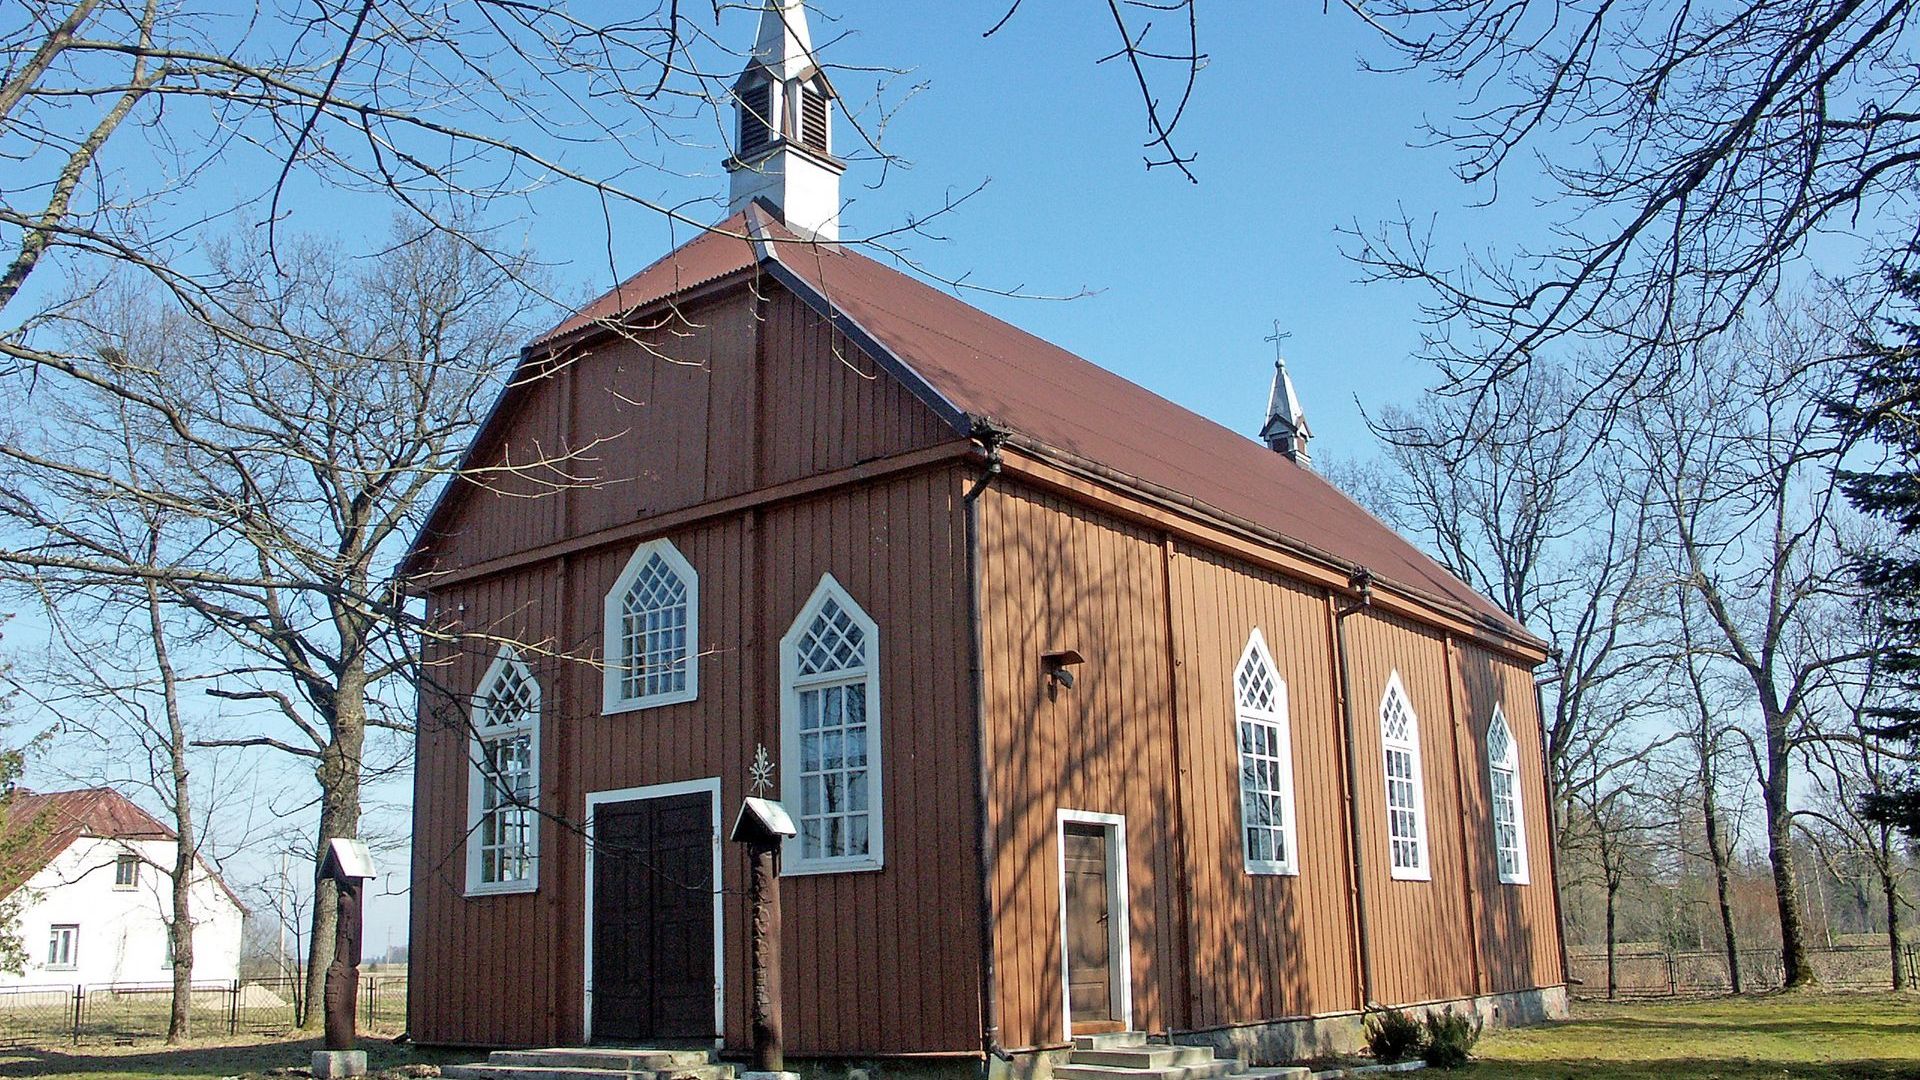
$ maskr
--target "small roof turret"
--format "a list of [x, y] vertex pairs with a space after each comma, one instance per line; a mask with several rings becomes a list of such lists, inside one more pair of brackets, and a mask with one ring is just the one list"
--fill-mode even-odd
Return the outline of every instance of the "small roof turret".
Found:
[[832, 104], [837, 94], [814, 56], [803, 0], [764, 0], [754, 50], [732, 92], [736, 106], [735, 146], [725, 165], [731, 175], [729, 214], [739, 213], [757, 199], [773, 207], [786, 225], [805, 235], [826, 240], [838, 239], [840, 199], [839, 179], [846, 166], [832, 155]]

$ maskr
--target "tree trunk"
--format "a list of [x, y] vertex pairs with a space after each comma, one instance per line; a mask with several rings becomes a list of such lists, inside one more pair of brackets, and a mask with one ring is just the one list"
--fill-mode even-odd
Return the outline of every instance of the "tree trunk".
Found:
[[[190, 1038], [192, 1017], [193, 929], [191, 890], [197, 854], [187, 760], [188, 742], [179, 704], [178, 683], [166, 641], [164, 616], [157, 585], [149, 578], [145, 587], [152, 649], [161, 681], [168, 731], [171, 795], [176, 841], [171, 880], [171, 913], [167, 923], [172, 971], [172, 987], [167, 1043], [175, 1046]], [[149, 559], [157, 555], [159, 534], [157, 529], [152, 533]]]
[[1807, 961], [1805, 935], [1792, 842], [1793, 813], [1787, 802], [1787, 764], [1783, 748], [1777, 754], [1770, 752], [1769, 769], [1763, 791], [1771, 868], [1780, 925], [1784, 987], [1793, 988], [1813, 985], [1817, 980]]
[[1617, 995], [1616, 947], [1617, 943], [1616, 926], [1617, 895], [1619, 888], [1619, 884], [1610, 879], [1606, 887], [1606, 930], [1607, 996], [1610, 1001], [1615, 999]]
[[1729, 892], [1729, 860], [1720, 835], [1717, 807], [1711, 770], [1702, 769], [1703, 810], [1705, 834], [1714, 871], [1718, 908], [1732, 993], [1739, 994], [1743, 991], [1735, 930]]
[[[360, 672], [351, 670], [340, 680], [331, 727], [332, 740], [323, 751], [316, 773], [321, 789], [321, 811], [317, 839], [315, 872], [332, 838], [357, 838], [361, 814], [361, 787], [365, 724], [365, 678]], [[337, 923], [337, 898], [334, 883], [316, 878], [306, 978], [306, 1005], [300, 1028], [310, 1031], [320, 1029], [326, 1009], [326, 973], [332, 961]]]
[[1884, 825], [1880, 830], [1880, 857], [1875, 860], [1884, 898], [1892, 971], [1892, 988], [1897, 991], [1908, 989], [1908, 981], [1903, 958], [1904, 947], [1899, 926], [1900, 907], [1898, 892], [1898, 881], [1891, 843], [1890, 831]]

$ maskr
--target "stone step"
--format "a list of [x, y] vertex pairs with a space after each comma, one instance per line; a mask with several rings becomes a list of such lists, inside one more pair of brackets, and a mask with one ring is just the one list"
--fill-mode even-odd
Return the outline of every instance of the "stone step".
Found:
[[1144, 1046], [1148, 1043], [1146, 1033], [1142, 1031], [1127, 1031], [1085, 1035], [1077, 1035], [1073, 1037], [1073, 1044], [1076, 1049], [1103, 1049]]
[[1160, 1069], [1170, 1065], [1190, 1065], [1215, 1061], [1214, 1050], [1210, 1047], [1158, 1044], [1106, 1049], [1075, 1049], [1071, 1055], [1069, 1064], [1099, 1065], [1135, 1069]]
[[697, 1050], [626, 1049], [602, 1047], [559, 1047], [539, 1049], [495, 1051], [488, 1055], [487, 1064], [544, 1067], [589, 1068], [638, 1072], [652, 1072], [709, 1066], [713, 1064], [709, 1052]]
[[1161, 1067], [1144, 1069], [1097, 1065], [1066, 1064], [1054, 1067], [1053, 1076], [1059, 1080], [1211, 1080], [1232, 1075], [1236, 1071], [1237, 1061], [1210, 1059], [1194, 1064], [1172, 1064]]

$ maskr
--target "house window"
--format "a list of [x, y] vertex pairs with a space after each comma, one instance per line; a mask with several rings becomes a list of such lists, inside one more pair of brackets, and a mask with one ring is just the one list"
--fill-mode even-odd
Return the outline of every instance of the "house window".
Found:
[[812, 873], [873, 869], [882, 866], [881, 740], [877, 626], [829, 574], [823, 579], [781, 642], [783, 801], [798, 818], [799, 835], [788, 841], [784, 863], [787, 873]]
[[692, 648], [698, 637], [698, 577], [690, 564], [668, 540], [655, 540], [638, 547], [606, 597], [605, 614], [606, 661], [604, 687], [604, 711], [611, 713], [693, 700], [697, 695], [697, 659]]
[[1380, 717], [1386, 792], [1391, 877], [1398, 879], [1425, 880], [1430, 878], [1425, 822], [1424, 797], [1419, 740], [1418, 719], [1407, 698], [1398, 673], [1393, 672], [1380, 706]]
[[1518, 757], [1510, 729], [1500, 706], [1496, 704], [1488, 729], [1487, 748], [1494, 843], [1499, 881], [1511, 884], [1525, 884], [1529, 882], [1525, 845], [1524, 823], [1520, 808], [1518, 777]]
[[51, 927], [47, 951], [46, 968], [52, 970], [73, 970], [77, 965], [77, 945], [79, 926], [74, 924], [56, 924]]
[[1261, 631], [1254, 629], [1234, 675], [1239, 752], [1244, 858], [1248, 874], [1297, 874], [1289, 716], [1286, 685], [1279, 676]]
[[115, 889], [133, 889], [138, 885], [139, 858], [131, 854], [120, 854], [115, 859], [114, 884]]
[[468, 849], [468, 893], [530, 891], [536, 884], [538, 817], [537, 811], [538, 733], [541, 698], [539, 686], [529, 670], [510, 649], [503, 649], [484, 677], [474, 703], [469, 782], [470, 822]]

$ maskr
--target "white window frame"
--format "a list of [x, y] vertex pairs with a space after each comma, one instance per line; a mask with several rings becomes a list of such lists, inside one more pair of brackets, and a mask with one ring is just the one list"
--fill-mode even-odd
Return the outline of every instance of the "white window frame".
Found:
[[[50, 971], [72, 971], [78, 969], [78, 948], [80, 932], [80, 924], [52, 924], [49, 929], [47, 961], [43, 969]], [[55, 946], [64, 936], [65, 956], [64, 961], [56, 962], [53, 957]]]
[[[476, 896], [537, 892], [540, 861], [540, 761], [543, 691], [538, 680], [511, 647], [503, 646], [481, 679], [472, 700], [469, 737], [466, 742], [468, 757], [468, 806], [466, 844], [466, 896]], [[491, 781], [487, 774], [487, 743], [523, 735], [529, 742], [528, 767], [531, 780], [528, 849], [529, 870], [524, 878], [491, 882], [483, 880], [481, 825], [486, 787]], [[487, 724], [487, 699], [494, 684], [511, 666], [533, 689], [532, 717], [524, 723], [496, 729]]]
[[[639, 544], [607, 593], [603, 605], [603, 714], [610, 715], [696, 700], [698, 693], [699, 657], [699, 582], [696, 570], [669, 539], [659, 538]], [[623, 695], [622, 680], [629, 658], [621, 651], [625, 640], [623, 608], [626, 596], [654, 555], [658, 555], [679, 578], [686, 591], [686, 679], [682, 689], [632, 697]]]
[[[1391, 673], [1378, 710], [1386, 833], [1390, 877], [1395, 880], [1424, 881], [1432, 880], [1419, 718], [1405, 689], [1398, 670]], [[1410, 755], [1413, 802], [1411, 809], [1414, 831], [1412, 839], [1417, 860], [1416, 865], [1404, 867], [1395, 864], [1393, 848], [1396, 839], [1393, 830], [1394, 808], [1391, 791], [1394, 780], [1390, 770], [1391, 754], [1396, 751]], [[1397, 695], [1408, 720], [1408, 739], [1389, 739], [1387, 731], [1387, 706]]]
[[[1235, 704], [1235, 723], [1232, 731], [1238, 767], [1236, 788], [1239, 793], [1241, 824], [1240, 832], [1245, 870], [1250, 875], [1297, 875], [1299, 865], [1297, 820], [1295, 815], [1294, 780], [1288, 688], [1275, 663], [1262, 631], [1255, 627], [1231, 674], [1231, 690]], [[1276, 791], [1259, 793], [1278, 797], [1282, 819], [1277, 826], [1259, 826], [1277, 832], [1286, 857], [1279, 860], [1255, 858], [1250, 832], [1254, 825], [1246, 819], [1248, 758], [1244, 728], [1250, 724], [1270, 728], [1278, 751], [1272, 756], [1278, 772]], [[1259, 708], [1242, 698], [1240, 674], [1250, 662], [1263, 666], [1275, 685], [1273, 709]]]
[[[1492, 832], [1496, 871], [1501, 884], [1530, 885], [1519, 756], [1512, 731], [1500, 704], [1496, 703], [1488, 726], [1487, 747], [1489, 820]], [[1498, 786], [1500, 773], [1506, 774], [1509, 793], [1506, 798], [1512, 819], [1514, 845], [1511, 849], [1503, 848], [1500, 841], [1499, 802]], [[1505, 752], [1499, 759], [1494, 756], [1495, 730], [1504, 732]], [[1502, 855], [1511, 853], [1513, 868], [1510, 872], [1502, 866]]]
[[[130, 853], [121, 853], [116, 855], [114, 866], [114, 879], [113, 888], [117, 891], [129, 891], [138, 889], [140, 860], [137, 855]], [[130, 867], [132, 871], [128, 881], [123, 883], [120, 879], [120, 871], [123, 866]]]
[[[824, 575], [780, 642], [781, 694], [782, 800], [804, 832], [803, 765], [800, 725], [800, 696], [803, 691], [864, 680], [868, 806], [868, 852], [863, 855], [806, 858], [803, 854], [803, 834], [785, 840], [780, 873], [791, 876], [880, 870], [884, 864], [884, 840], [883, 731], [880, 686], [880, 646], [878, 625], [830, 574]], [[850, 670], [800, 677], [796, 647], [829, 598], [836, 602], [864, 632], [864, 666], [857, 677]]]

